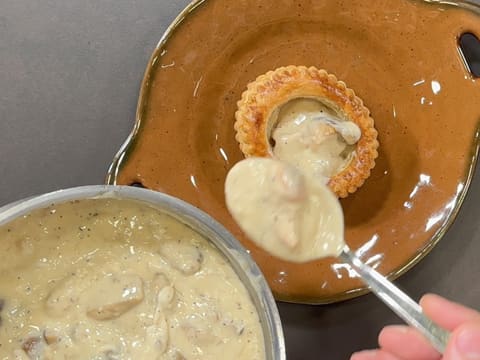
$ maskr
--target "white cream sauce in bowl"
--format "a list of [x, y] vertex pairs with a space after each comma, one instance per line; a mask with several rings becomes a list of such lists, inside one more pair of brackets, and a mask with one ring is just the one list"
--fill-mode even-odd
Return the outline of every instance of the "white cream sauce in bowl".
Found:
[[177, 199], [152, 191], [127, 187], [94, 186], [67, 190], [34, 198], [9, 208], [0, 209], [1, 256], [0, 271], [0, 297], [3, 301], [0, 330], [0, 359], [214, 359], [218, 358], [245, 359], [286, 359], [279, 317], [274, 300], [259, 270], [242, 247], [217, 223], [205, 214]]

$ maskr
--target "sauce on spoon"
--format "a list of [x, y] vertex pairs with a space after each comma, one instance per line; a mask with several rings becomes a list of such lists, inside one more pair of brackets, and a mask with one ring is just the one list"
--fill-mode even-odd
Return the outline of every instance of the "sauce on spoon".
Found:
[[285, 162], [267, 158], [248, 158], [237, 163], [228, 173], [225, 184], [226, 203], [229, 211], [245, 233], [258, 245], [276, 257], [292, 262], [306, 262], [320, 258], [339, 255], [344, 247], [344, 229], [343, 214], [339, 201], [327, 186], [321, 181], [301, 172]]
[[420, 306], [387, 279], [359, 259], [345, 244], [343, 238], [343, 213], [339, 201], [329, 188], [318, 179], [310, 176], [308, 172], [303, 173], [287, 163], [269, 158], [247, 158], [234, 166], [227, 175], [225, 187], [226, 203], [231, 214], [248, 236], [259, 246], [273, 255], [290, 262], [304, 262], [328, 256], [338, 256], [351, 265], [375, 294], [400, 317], [423, 334], [440, 353], [444, 352], [450, 333], [434, 323], [424, 315]]

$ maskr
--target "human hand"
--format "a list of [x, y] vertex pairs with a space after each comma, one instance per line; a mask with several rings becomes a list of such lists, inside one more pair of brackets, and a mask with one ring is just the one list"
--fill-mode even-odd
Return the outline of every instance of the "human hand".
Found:
[[421, 298], [420, 303], [425, 314], [432, 320], [442, 327], [452, 332], [443, 358], [418, 331], [410, 327], [402, 325], [388, 326], [381, 331], [378, 338], [380, 349], [363, 351], [352, 355], [351, 360], [473, 360], [480, 359], [480, 313], [456, 303], [447, 300], [437, 295], [429, 294]]

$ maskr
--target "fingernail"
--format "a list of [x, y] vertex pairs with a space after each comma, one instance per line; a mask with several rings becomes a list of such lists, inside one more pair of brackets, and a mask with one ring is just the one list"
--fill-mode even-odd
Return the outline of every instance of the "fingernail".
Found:
[[456, 344], [457, 351], [463, 358], [471, 360], [480, 359], [480, 329], [479, 325], [474, 327], [469, 327], [461, 330], [456, 337], [455, 346]]
[[375, 350], [366, 350], [352, 354], [350, 360], [359, 360], [370, 359], [374, 359], [377, 353], [377, 351]]
[[409, 327], [404, 325], [391, 325], [387, 326], [383, 329], [389, 329], [387, 330], [393, 331], [404, 334], [405, 332], [406, 334], [409, 330]]

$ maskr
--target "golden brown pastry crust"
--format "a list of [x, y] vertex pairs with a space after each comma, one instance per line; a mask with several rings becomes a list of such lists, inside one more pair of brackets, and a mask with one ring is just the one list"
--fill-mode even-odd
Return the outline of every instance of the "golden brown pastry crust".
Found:
[[276, 69], [260, 76], [254, 81], [250, 83], [237, 104], [236, 121], [234, 126], [236, 131], [236, 140], [240, 143], [240, 148], [245, 156], [273, 157], [273, 152], [270, 144], [271, 130], [275, 124], [269, 123], [272, 113], [281, 106], [291, 100], [298, 98], [313, 98], [320, 101], [359, 126], [361, 134], [351, 161], [346, 168], [330, 178], [328, 185], [337, 196], [343, 198], [356, 191], [370, 175], [370, 171], [375, 165], [375, 160], [378, 155], [377, 150], [378, 146], [377, 135], [373, 120], [370, 116], [370, 111], [364, 105], [362, 100], [356, 96], [353, 90], [346, 87], [345, 83], [337, 80], [335, 76], [315, 67], [295, 66], [289, 66]]

